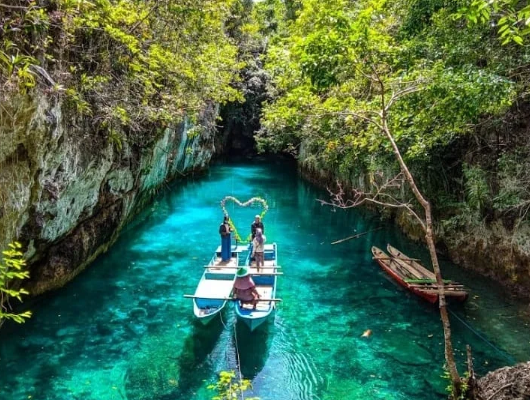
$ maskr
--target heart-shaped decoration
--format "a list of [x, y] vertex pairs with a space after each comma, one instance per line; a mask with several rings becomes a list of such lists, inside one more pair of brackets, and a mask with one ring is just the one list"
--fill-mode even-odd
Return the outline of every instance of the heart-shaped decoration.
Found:
[[[231, 196], [225, 196], [220, 203], [223, 211], [224, 215], [228, 215], [228, 210], [227, 212], [226, 205], [227, 201], [232, 201], [236, 204], [242, 207], [247, 207], [259, 203], [261, 204], [263, 209], [259, 216], [263, 219], [268, 210], [268, 205], [264, 198], [258, 197], [254, 197], [244, 202], [241, 201], [235, 197]], [[230, 224], [233, 230], [235, 237], [237, 241], [241, 242], [242, 240], [232, 220], [230, 218]]]

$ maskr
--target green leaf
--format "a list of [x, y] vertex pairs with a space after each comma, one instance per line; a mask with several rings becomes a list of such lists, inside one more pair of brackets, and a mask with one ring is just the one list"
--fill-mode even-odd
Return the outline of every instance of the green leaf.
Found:
[[[3, 263], [0, 263], [0, 293], [3, 293], [2, 299], [6, 300], [3, 307], [9, 307], [9, 298], [15, 298], [22, 302], [22, 295], [28, 295], [28, 291], [23, 288], [17, 289], [11, 288], [10, 285], [14, 279], [24, 279], [29, 277], [29, 271], [20, 271], [25, 265], [23, 254], [20, 250], [23, 246], [17, 242], [13, 242], [8, 245], [8, 250], [3, 251]], [[25, 319], [31, 317], [31, 312], [27, 311], [17, 314], [6, 312], [6, 308], [0, 307], [0, 322], [4, 319], [11, 319], [18, 323], [23, 323]]]

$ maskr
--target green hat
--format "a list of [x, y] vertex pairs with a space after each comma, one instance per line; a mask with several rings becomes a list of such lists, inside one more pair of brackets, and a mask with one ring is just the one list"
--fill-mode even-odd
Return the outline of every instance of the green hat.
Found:
[[236, 277], [244, 277], [250, 274], [248, 268], [244, 267], [237, 269]]

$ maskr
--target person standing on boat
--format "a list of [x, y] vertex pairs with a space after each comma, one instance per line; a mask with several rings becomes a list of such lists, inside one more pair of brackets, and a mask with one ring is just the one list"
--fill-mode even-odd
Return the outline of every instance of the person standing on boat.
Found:
[[252, 242], [252, 256], [256, 262], [256, 267], [259, 273], [260, 266], [263, 267], [264, 265], [264, 247], [266, 239], [265, 235], [262, 234], [262, 230], [259, 228], [257, 228], [255, 237]]
[[244, 304], [252, 304], [255, 310], [258, 300], [261, 296], [257, 292], [256, 286], [249, 274], [249, 268], [245, 267], [240, 267], [236, 273], [236, 279], [234, 283], [233, 293], [233, 297], [239, 300]]
[[264, 226], [261, 220], [261, 216], [256, 214], [254, 222], [251, 225], [251, 238], [252, 240], [255, 238], [257, 229], [261, 229], [262, 233], [264, 233]]
[[230, 251], [231, 243], [231, 235], [232, 229], [229, 223], [229, 216], [225, 214], [223, 221], [220, 226], [219, 231], [221, 238], [221, 257], [222, 261], [229, 261], [231, 257], [231, 249]]

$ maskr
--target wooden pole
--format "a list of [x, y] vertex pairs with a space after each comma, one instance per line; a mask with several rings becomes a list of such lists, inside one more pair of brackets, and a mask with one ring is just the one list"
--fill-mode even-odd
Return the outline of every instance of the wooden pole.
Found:
[[[434, 283], [432, 284], [409, 284], [410, 287], [422, 288], [429, 289], [438, 289], [438, 285]], [[453, 288], [464, 289], [464, 285], [456, 285], [446, 284], [445, 283], [444, 288], [449, 289]]]
[[411, 258], [403, 259], [396, 257], [381, 257], [377, 256], [379, 257], [373, 257], [371, 258], [376, 260], [378, 259], [385, 260], [406, 261], [422, 261], [419, 259], [415, 259]]
[[[427, 283], [437, 283], [437, 281], [433, 279], [428, 279], [424, 278], [426, 279], [405, 279], [405, 282], [408, 283], [414, 284], [414, 283], [418, 284]], [[443, 282], [446, 286], [447, 284], [454, 285], [461, 285], [460, 283], [455, 281], [449, 280], [443, 280]]]
[[[256, 269], [256, 267], [254, 266], [228, 266], [210, 265], [206, 265], [202, 267], [204, 268], [219, 269], [236, 269], [236, 270], [240, 268], [251, 268]], [[278, 269], [283, 268], [280, 266], [267, 266], [263, 267], [260, 267], [260, 269]]]
[[[413, 284], [408, 287], [419, 288], [427, 290], [433, 289], [434, 290], [438, 290], [439, 287], [436, 285], [429, 286], [425, 285], [417, 285]], [[463, 285], [458, 285], [454, 286], [450, 285], [444, 285], [444, 289], [455, 289], [463, 291], [466, 291]]]
[[262, 272], [252, 273], [252, 272], [248, 275], [253, 276], [276, 276], [283, 275], [283, 272], [266, 272], [260, 273]]
[[[205, 297], [193, 295], [184, 294], [183, 297], [186, 298], [198, 299], [213, 300], [230, 301], [234, 301], [239, 300], [239, 299], [231, 297]], [[258, 299], [255, 301], [262, 302], [280, 302], [283, 300], [281, 299]]]
[[373, 232], [382, 229], [382, 227], [378, 227], [380, 228], [377, 228], [364, 232], [342, 239], [336, 241], [331, 243], [332, 245], [340, 243], [363, 236], [371, 232]]

